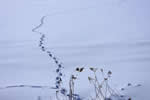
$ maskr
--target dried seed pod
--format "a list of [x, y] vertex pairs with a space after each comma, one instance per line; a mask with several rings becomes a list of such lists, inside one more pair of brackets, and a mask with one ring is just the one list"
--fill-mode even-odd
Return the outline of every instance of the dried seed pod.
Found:
[[94, 72], [98, 71], [97, 70], [97, 68], [95, 68], [91, 67], [90, 70]]
[[111, 77], [112, 72], [110, 71], [109, 70], [107, 74], [109, 78], [110, 77]]
[[77, 79], [77, 76], [76, 78], [73, 74], [71, 78], [73, 79]]
[[77, 71], [81, 70], [77, 67], [76, 70]]
[[85, 69], [84, 68], [85, 67], [80, 68], [79, 72], [81, 72]]
[[91, 67], [92, 68], [88, 68], [92, 71], [95, 69]]

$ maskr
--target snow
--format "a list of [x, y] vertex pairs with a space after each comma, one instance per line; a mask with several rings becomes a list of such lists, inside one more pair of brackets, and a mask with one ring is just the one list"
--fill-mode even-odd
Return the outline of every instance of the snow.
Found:
[[[67, 87], [68, 79], [76, 67], [89, 67], [91, 66], [101, 68], [105, 70], [111, 70], [113, 73], [111, 80], [112, 86], [123, 94], [133, 98], [133, 100], [147, 100], [150, 98], [149, 94], [150, 90], [149, 87], [150, 80], [148, 77], [150, 74], [150, 59], [149, 55], [150, 47], [150, 31], [148, 25], [150, 27], [149, 0], [77, 0], [11, 0], [6, 0], [4, 1], [0, 1], [0, 17], [1, 15], [0, 24], [0, 34], [1, 32], [0, 43], [1, 48], [0, 51], [0, 87], [3, 87], [13, 85], [31, 85], [54, 86], [56, 74], [55, 73], [56, 66], [52, 59], [49, 59], [48, 55], [40, 50], [38, 46], [40, 35], [31, 31], [38, 25], [39, 26], [41, 17], [46, 16], [44, 23], [38, 30], [46, 35], [45, 46], [46, 44], [47, 49], [54, 53], [59, 60], [63, 63], [65, 76], [64, 81], [65, 81], [64, 86]], [[0, 100], [37, 100], [37, 96], [46, 96], [48, 99], [50, 94], [54, 92], [52, 89], [40, 89], [30, 88], [20, 88], [0, 89]], [[89, 72], [85, 72], [79, 76], [79, 79], [76, 86], [79, 86], [75, 91], [85, 97], [91, 94], [89, 87], [90, 87], [85, 78]], [[131, 87], [125, 86], [129, 83], [133, 83]], [[124, 92], [118, 89], [125, 87]], [[136, 87], [136, 84], [141, 84], [141, 87]]]

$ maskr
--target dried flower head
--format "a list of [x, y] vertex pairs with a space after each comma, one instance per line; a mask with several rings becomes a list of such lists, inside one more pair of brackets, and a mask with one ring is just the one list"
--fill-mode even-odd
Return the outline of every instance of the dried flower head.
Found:
[[76, 79], [78, 78], [76, 77], [75, 77], [73, 74], [71, 78], [75, 80]]
[[109, 78], [110, 77], [111, 77], [112, 72], [110, 71], [109, 70], [107, 74]]
[[85, 69], [84, 68], [85, 67], [80, 68], [79, 72], [81, 72]]
[[76, 70], [77, 71], [81, 70], [77, 67]]
[[81, 72], [84, 70], [84, 67], [80, 68], [78, 67], [77, 66], [76, 71]]
[[97, 70], [97, 68], [95, 68], [91, 67], [90, 70], [94, 72], [98, 71]]
[[111, 75], [113, 73], [111, 71], [107, 71], [109, 72], [107, 73]]

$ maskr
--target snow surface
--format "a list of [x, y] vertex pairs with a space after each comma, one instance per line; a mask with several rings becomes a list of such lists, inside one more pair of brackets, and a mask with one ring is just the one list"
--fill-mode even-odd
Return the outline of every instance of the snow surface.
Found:
[[[112, 80], [111, 80], [115, 88], [119, 89], [126, 86], [129, 83], [142, 85], [139, 87], [130, 87], [124, 90], [123, 94], [130, 96], [135, 100], [149, 100], [150, 96], [149, 94], [150, 90], [150, 67], [149, 69], [150, 61], [150, 32], [149, 28], [150, 24], [150, 5], [150, 0], [4, 0], [0, 2], [0, 37], [0, 47], [1, 45], [0, 54], [0, 87], [3, 87], [11, 85], [18, 85], [23, 84], [28, 85], [32, 85], [53, 86], [55, 81], [55, 72], [56, 66], [48, 56], [39, 49], [38, 44], [40, 35], [32, 32], [33, 28], [40, 24], [40, 20], [42, 16], [47, 16], [42, 27], [37, 30], [46, 34], [46, 47], [55, 54], [63, 64], [65, 68], [64, 69], [65, 77], [64, 81], [68, 80], [67, 78], [77, 66], [93, 66], [113, 71]], [[0, 89], [0, 100], [37, 100], [37, 96], [49, 96], [52, 90], [42, 89], [20, 88], [11, 88], [9, 89]], [[89, 84], [85, 84], [88, 79], [84, 79], [87, 75], [88, 71], [84, 73], [79, 77], [80, 83], [76, 83], [78, 87], [76, 91], [84, 97], [90, 94]]]

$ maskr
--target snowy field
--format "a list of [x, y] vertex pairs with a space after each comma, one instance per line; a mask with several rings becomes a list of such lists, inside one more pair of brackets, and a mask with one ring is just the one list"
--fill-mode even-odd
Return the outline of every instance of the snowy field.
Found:
[[[38, 46], [39, 44], [40, 35], [31, 31], [40, 24], [40, 19], [45, 15], [44, 24], [38, 30], [46, 35], [46, 39], [44, 43], [46, 45], [47, 49], [54, 53], [57, 58], [61, 61], [64, 67], [65, 78], [64, 79], [64, 86], [68, 87], [66, 81], [76, 67], [89, 67], [91, 66], [101, 68], [105, 70], [110, 70], [113, 72], [111, 80], [111, 84], [121, 93], [133, 98], [133, 100], [149, 100], [150, 98], [149, 91], [150, 93], [150, 28], [149, 30], [150, 22], [150, 0], [1, 0], [0, 3], [0, 65], [0, 100], [36, 100], [39, 95], [48, 98], [54, 90], [35, 88], [13, 88], [3, 89], [3, 87], [17, 85], [26, 85], [47, 86], [51, 87], [54, 86], [56, 74], [55, 75], [56, 66], [52, 59], [49, 59], [48, 55], [40, 50]], [[79, 79], [81, 83], [77, 83], [78, 88], [75, 91], [85, 97], [90, 94], [89, 85], [84, 78], [88, 73], [84, 74], [81, 74]], [[128, 83], [134, 84], [128, 88]], [[125, 91], [120, 91], [120, 88], [125, 88]], [[142, 86], [137, 87], [138, 83]]]

